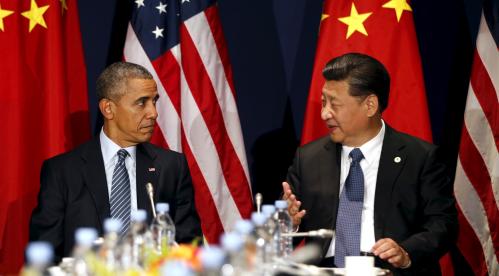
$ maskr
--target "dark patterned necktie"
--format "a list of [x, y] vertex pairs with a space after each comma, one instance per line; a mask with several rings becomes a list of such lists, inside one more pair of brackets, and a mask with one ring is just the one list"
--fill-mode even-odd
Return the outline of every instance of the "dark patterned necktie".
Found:
[[121, 149], [117, 152], [118, 158], [113, 174], [111, 191], [110, 204], [111, 217], [121, 220], [122, 226], [120, 230], [120, 234], [123, 235], [126, 233], [129, 227], [130, 220], [131, 206], [131, 201], [130, 182], [128, 172], [125, 165], [125, 160], [128, 154], [127, 150]]
[[336, 230], [335, 251], [334, 262], [337, 267], [345, 267], [345, 256], [360, 256], [360, 242], [361, 220], [364, 196], [364, 178], [362, 170], [360, 166], [360, 162], [364, 157], [360, 149], [356, 148], [351, 151], [349, 155], [352, 160], [347, 178], [340, 196], [336, 225]]

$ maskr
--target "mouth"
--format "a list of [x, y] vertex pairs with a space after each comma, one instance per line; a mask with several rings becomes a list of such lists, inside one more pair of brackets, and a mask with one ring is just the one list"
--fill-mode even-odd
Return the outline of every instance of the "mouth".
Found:
[[154, 129], [154, 124], [150, 125], [149, 125], [141, 127], [141, 129], [146, 130], [144, 131], [152, 132]]
[[334, 130], [334, 129], [338, 128], [338, 125], [330, 124], [326, 124], [328, 129]]

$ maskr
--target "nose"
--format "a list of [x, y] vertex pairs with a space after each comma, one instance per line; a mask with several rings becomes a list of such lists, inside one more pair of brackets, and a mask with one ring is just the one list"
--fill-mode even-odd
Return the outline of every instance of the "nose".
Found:
[[151, 119], [156, 120], [156, 119], [158, 116], [157, 110], [155, 104], [152, 103], [150, 104], [149, 105], [148, 113], [147, 114], [149, 119]]
[[324, 106], [321, 110], [321, 119], [325, 121], [331, 119], [333, 117], [332, 112], [329, 108], [325, 107]]

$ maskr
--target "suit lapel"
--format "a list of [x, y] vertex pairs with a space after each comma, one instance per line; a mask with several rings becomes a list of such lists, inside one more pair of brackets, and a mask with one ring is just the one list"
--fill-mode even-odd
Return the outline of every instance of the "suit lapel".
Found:
[[88, 145], [87, 150], [82, 153], [82, 158], [84, 162], [84, 182], [91, 194], [94, 202], [99, 219], [100, 224], [99, 226], [101, 231], [103, 228], [103, 223], [104, 219], [110, 217], [110, 211], [109, 198], [106, 177], [103, 159], [100, 146], [100, 142], [98, 138], [96, 138]]
[[376, 240], [380, 238], [384, 235], [383, 232], [385, 221], [385, 215], [388, 214], [393, 187], [405, 163], [407, 156], [403, 150], [404, 146], [398, 137], [398, 134], [386, 124], [386, 130], [381, 153], [379, 165], [376, 185], [374, 209], [374, 216], [375, 236]]
[[147, 211], [149, 220], [152, 219], [153, 215], [150, 201], [147, 193], [146, 186], [147, 183], [151, 183], [153, 185], [154, 193], [155, 194], [153, 198], [157, 199], [156, 192], [157, 194], [158, 178], [160, 168], [154, 165], [154, 161], [156, 154], [149, 144], [139, 144], [137, 147], [136, 177], [137, 205], [138, 209], [143, 209]]
[[[325, 150], [321, 156], [319, 170], [321, 190], [326, 191], [332, 191], [333, 195], [330, 202], [325, 202], [323, 215], [320, 219], [325, 221], [333, 229], [335, 228], [339, 197], [340, 175], [341, 153], [341, 145], [333, 143], [328, 137], [328, 141], [324, 146]], [[331, 240], [332, 239], [324, 239], [323, 248], [324, 254], [328, 250]], [[333, 208], [327, 208], [327, 206], [331, 206]]]

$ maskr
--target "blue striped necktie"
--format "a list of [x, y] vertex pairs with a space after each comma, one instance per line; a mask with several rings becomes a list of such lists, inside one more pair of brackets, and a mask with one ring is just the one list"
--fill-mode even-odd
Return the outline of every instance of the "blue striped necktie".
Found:
[[120, 234], [124, 235], [128, 230], [130, 222], [131, 205], [131, 201], [130, 182], [128, 172], [125, 165], [125, 160], [128, 154], [127, 150], [121, 149], [117, 152], [118, 158], [113, 174], [111, 191], [110, 204], [111, 217], [118, 219], [122, 222], [122, 226], [120, 230]]
[[360, 149], [356, 148], [350, 152], [351, 164], [347, 178], [340, 196], [336, 225], [335, 253], [334, 262], [337, 267], [345, 267], [345, 256], [360, 256], [360, 242], [361, 220], [364, 197], [364, 179], [363, 172], [360, 166], [360, 162], [364, 157]]

